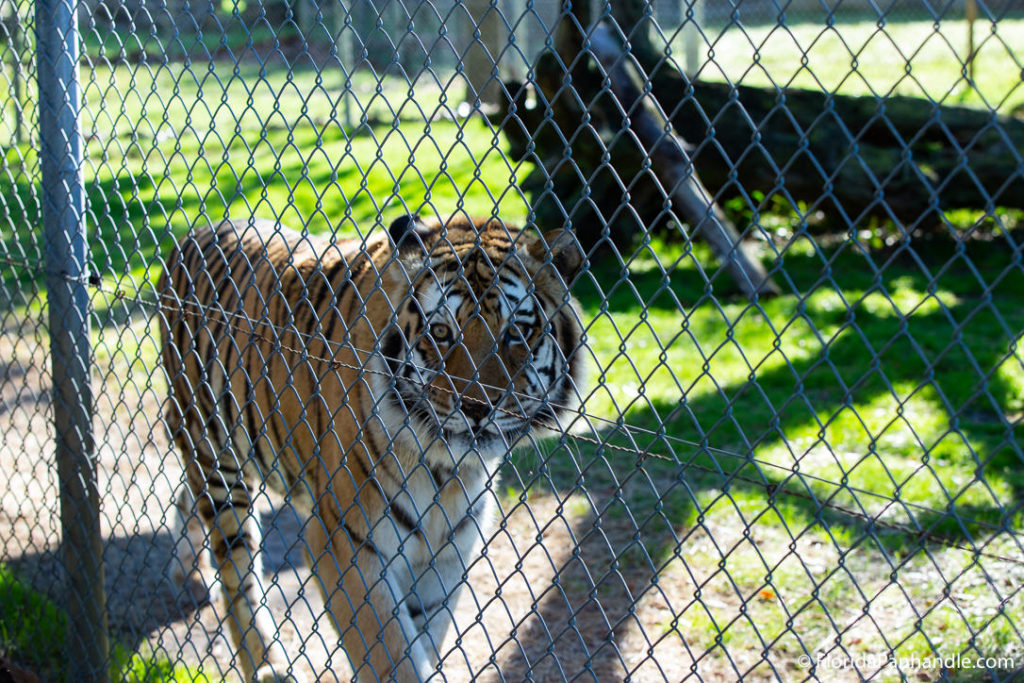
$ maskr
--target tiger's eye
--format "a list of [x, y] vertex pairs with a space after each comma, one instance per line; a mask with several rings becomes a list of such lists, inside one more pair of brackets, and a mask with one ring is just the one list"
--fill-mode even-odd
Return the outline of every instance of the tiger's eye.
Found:
[[530, 326], [524, 323], [516, 322], [508, 326], [505, 336], [505, 343], [509, 346], [517, 346], [527, 344], [532, 334], [532, 330]]
[[452, 334], [450, 327], [448, 325], [441, 323], [438, 323], [431, 325], [430, 330], [431, 335], [437, 342], [446, 342], [450, 341]]

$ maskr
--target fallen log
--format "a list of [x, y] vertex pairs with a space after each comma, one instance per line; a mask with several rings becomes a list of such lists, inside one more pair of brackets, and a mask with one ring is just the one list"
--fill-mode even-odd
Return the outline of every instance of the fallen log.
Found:
[[762, 88], [690, 81], [678, 71], [657, 67], [651, 75], [652, 92], [671, 114], [672, 124], [689, 140], [702, 141], [694, 153], [694, 163], [712, 191], [760, 190], [768, 195], [783, 188], [789, 196], [852, 224], [867, 214], [897, 220], [908, 227], [927, 227], [941, 221], [941, 210], [956, 208], [991, 209], [996, 206], [1024, 208], [1024, 121], [987, 111], [937, 104], [928, 100], [902, 96], [885, 98], [844, 96], [809, 90]]

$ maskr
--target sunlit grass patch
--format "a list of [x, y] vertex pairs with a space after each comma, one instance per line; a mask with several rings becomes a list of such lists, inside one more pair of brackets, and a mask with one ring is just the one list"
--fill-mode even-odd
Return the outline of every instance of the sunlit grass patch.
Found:
[[[1004, 653], [1018, 648], [1013, 625], [1024, 607], [1016, 594], [1001, 611], [999, 598], [969, 554], [955, 549], [917, 549], [909, 555], [888, 551], [867, 534], [834, 536], [819, 525], [800, 523], [801, 513], [787, 513], [786, 529], [776, 524], [749, 523], [760, 503], [732, 493], [724, 496], [708, 491], [708, 499], [713, 501], [677, 556], [662, 568], [660, 586], [679, 585], [668, 600], [676, 608], [670, 621], [661, 623], [721, 666], [737, 653], [759, 652], [762, 643], [774, 643], [775, 657], [834, 652], [834, 623], [842, 627], [846, 655], [877, 653], [880, 634], [898, 644], [902, 656], [919, 658], [977, 648], [976, 652]], [[1010, 575], [1020, 571], [1008, 561], [984, 560], [988, 570], [1006, 571], [1005, 596], [1014, 595]], [[1012, 544], [997, 544], [988, 550], [1013, 558]]]
[[[904, 95], [924, 97], [946, 104], [970, 104], [1008, 112], [1024, 103], [1024, 88], [1021, 81], [1021, 57], [1024, 53], [1024, 20], [1005, 17], [994, 23], [982, 19], [975, 23], [974, 87], [967, 79], [967, 24], [963, 20], [887, 22], [882, 25], [876, 21], [840, 21], [832, 25], [808, 21], [782, 26], [737, 26], [705, 29], [706, 43], [701, 45], [701, 53], [711, 55], [698, 74], [700, 78], [756, 86], [796, 87], [852, 95]], [[673, 47], [677, 54], [684, 52], [681, 44]]]

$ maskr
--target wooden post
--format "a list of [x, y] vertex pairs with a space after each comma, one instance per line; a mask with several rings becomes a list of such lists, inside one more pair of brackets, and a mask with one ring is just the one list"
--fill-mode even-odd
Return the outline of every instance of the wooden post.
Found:
[[22, 14], [21, 4], [14, 2], [6, 2], [0, 9], [2, 16], [2, 21], [10, 40], [10, 46], [8, 51], [11, 55], [12, 65], [11, 83], [13, 92], [14, 136], [14, 143], [19, 144], [24, 142], [25, 125], [24, 120], [24, 108], [25, 104], [23, 71], [24, 67], [23, 57], [25, 50], [25, 25], [28, 21]]
[[700, 27], [704, 17], [704, 0], [687, 0], [687, 6], [689, 10], [685, 18], [682, 33], [684, 44], [684, 71], [687, 76], [692, 78], [697, 74], [705, 62], [701, 57], [701, 45], [703, 38]]
[[467, 83], [466, 101], [475, 109], [482, 105], [486, 108], [495, 108], [499, 102], [501, 85], [500, 70], [501, 53], [506, 39], [505, 24], [499, 13], [498, 0], [465, 0], [464, 6], [468, 15], [467, 28], [465, 32], [465, 48], [462, 55], [463, 70]]
[[974, 87], [975, 79], [974, 65], [975, 57], [974, 26], [978, 13], [978, 8], [976, 0], [966, 0], [965, 9], [965, 15], [967, 26], [967, 53], [966, 62], [968, 78], [972, 88]]
[[316, 16], [311, 0], [293, 0], [292, 5], [293, 18], [304, 40], [309, 41], [315, 29], [315, 24], [314, 17]]

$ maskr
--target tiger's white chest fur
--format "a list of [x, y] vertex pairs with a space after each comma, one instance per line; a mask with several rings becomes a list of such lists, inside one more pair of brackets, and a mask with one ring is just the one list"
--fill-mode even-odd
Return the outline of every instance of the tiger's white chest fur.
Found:
[[[391, 440], [389, 451], [381, 456], [382, 464], [370, 475], [381, 478], [384, 490], [395, 492], [387, 517], [401, 517], [380, 523], [373, 529], [374, 541], [385, 555], [400, 555], [415, 568], [444, 560], [458, 564], [471, 562], [480, 543], [486, 541], [494, 527], [495, 489], [500, 468], [509, 448], [504, 442], [491, 441], [484, 449], [459, 434], [443, 439], [409, 418], [400, 404], [393, 399], [393, 386], [387, 378], [377, 374], [370, 384], [379, 402], [380, 419]], [[456, 557], [448, 557], [454, 550]]]
[[[379, 415], [370, 429], [379, 428], [375, 444], [387, 444], [374, 462], [357, 465], [368, 468], [368, 479], [362, 487], [369, 495], [384, 497], [386, 504], [378, 507], [361, 500], [322, 500], [340, 510], [360, 508], [366, 515], [366, 540], [384, 557], [393, 560], [389, 566], [389, 581], [399, 595], [415, 595], [432, 603], [454, 592], [468, 565], [473, 561], [481, 544], [488, 540], [495, 525], [495, 492], [500, 468], [510, 448], [503, 440], [490, 440], [484, 447], [459, 434], [443, 439], [412, 419], [395, 399], [393, 381], [388, 377], [386, 364], [378, 358], [369, 360], [366, 379]], [[306, 517], [315, 513], [313, 488], [294, 471], [280, 466], [280, 454], [289, 452], [290, 444], [276, 444], [267, 436], [257, 445], [240, 432], [234, 436], [247, 442], [237, 447], [252, 450], [258, 456], [262, 480]], [[343, 458], [339, 467], [348, 469], [347, 475], [359, 480], [361, 473], [352, 460]], [[365, 430], [358, 436], [367, 442], [371, 437]], [[368, 513], [378, 510], [376, 518]]]

